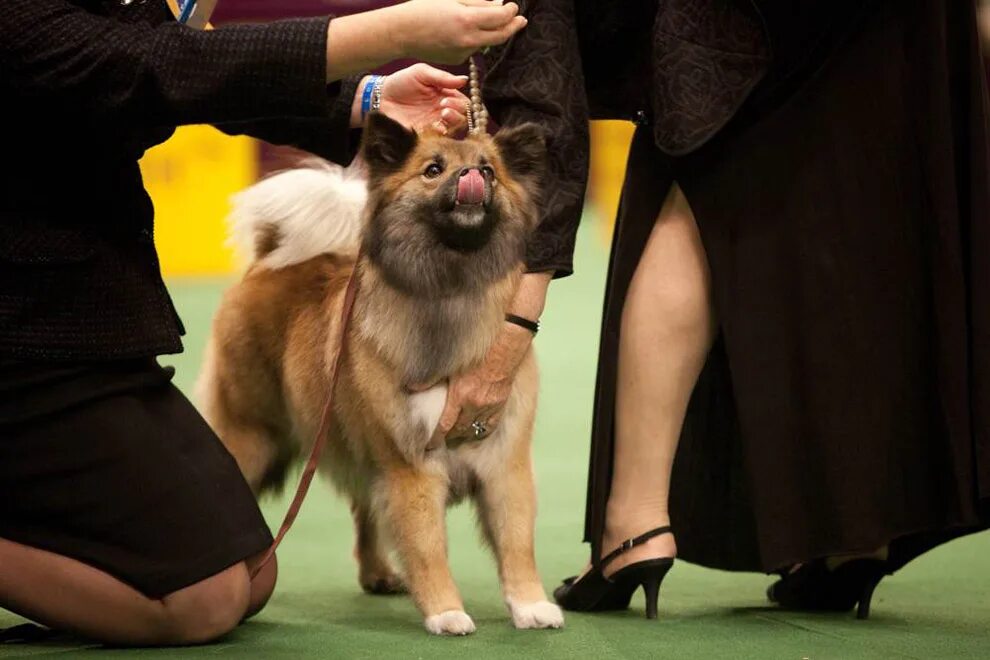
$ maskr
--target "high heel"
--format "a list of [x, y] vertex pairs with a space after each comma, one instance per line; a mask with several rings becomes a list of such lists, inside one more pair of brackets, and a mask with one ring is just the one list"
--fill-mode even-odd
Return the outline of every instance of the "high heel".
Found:
[[864, 620], [869, 618], [872, 597], [875, 589], [883, 577], [884, 573], [878, 573], [866, 582], [863, 587], [857, 608], [857, 619]]
[[848, 611], [856, 606], [858, 619], [869, 618], [872, 597], [877, 586], [884, 576], [888, 574], [887, 562], [879, 559], [863, 558], [848, 561], [833, 570], [829, 570], [824, 560], [816, 560], [803, 565], [795, 571], [783, 575], [781, 579], [770, 586], [767, 592], [768, 599], [786, 609], [816, 611]]
[[651, 573], [646, 576], [642, 583], [645, 597], [646, 619], [654, 619], [658, 618], [658, 609], [659, 591], [665, 572], [661, 574]]
[[564, 609], [575, 611], [606, 611], [627, 609], [634, 594], [641, 585], [644, 591], [647, 618], [656, 620], [660, 587], [665, 576], [673, 565], [674, 559], [669, 557], [646, 560], [633, 563], [621, 569], [610, 577], [604, 577], [604, 568], [612, 561], [626, 551], [662, 534], [673, 533], [668, 525], [653, 530], [624, 542], [615, 550], [604, 557], [587, 573], [579, 578], [573, 577], [566, 579], [554, 592], [555, 601]]

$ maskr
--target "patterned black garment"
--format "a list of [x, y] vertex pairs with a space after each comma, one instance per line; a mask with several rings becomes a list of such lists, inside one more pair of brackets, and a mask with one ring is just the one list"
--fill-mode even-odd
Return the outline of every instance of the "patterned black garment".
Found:
[[527, 265], [530, 271], [554, 271], [556, 276], [566, 276], [573, 272], [572, 260], [577, 229], [581, 215], [588, 175], [589, 142], [587, 105], [580, 62], [574, 13], [567, 3], [521, 0], [519, 9], [530, 21], [507, 45], [490, 49], [485, 64], [484, 100], [495, 121], [502, 126], [532, 121], [543, 126], [547, 144], [548, 170], [542, 184], [541, 223], [528, 247]]

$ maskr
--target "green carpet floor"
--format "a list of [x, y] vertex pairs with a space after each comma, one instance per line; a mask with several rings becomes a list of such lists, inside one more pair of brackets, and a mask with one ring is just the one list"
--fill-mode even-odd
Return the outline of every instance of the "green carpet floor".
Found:
[[[276, 594], [264, 612], [219, 643], [199, 648], [146, 650], [104, 650], [84, 644], [60, 642], [30, 646], [0, 646], [0, 657], [233, 658], [572, 658], [794, 658], [990, 658], [990, 535], [974, 536], [951, 543], [923, 557], [879, 586], [871, 620], [859, 622], [850, 615], [810, 615], [786, 613], [767, 607], [763, 596], [768, 576], [719, 572], [679, 563], [667, 578], [661, 600], [661, 618], [654, 622], [644, 621], [641, 594], [630, 612], [605, 615], [567, 614], [566, 628], [558, 631], [514, 631], [501, 604], [493, 562], [479, 540], [469, 507], [458, 508], [449, 515], [451, 565], [468, 609], [479, 629], [471, 638], [437, 638], [427, 635], [411, 602], [403, 597], [371, 597], [360, 592], [351, 555], [352, 533], [347, 505], [321, 484], [311, 492], [296, 525], [280, 551], [281, 574]], [[538, 562], [547, 589], [580, 568], [588, 556], [581, 535], [598, 328], [606, 255], [591, 222], [580, 239], [576, 276], [554, 283], [538, 346], [544, 382], [535, 443], [539, 495]], [[188, 391], [195, 377], [210, 317], [226, 282], [174, 281], [169, 284], [188, 329], [185, 354], [163, 361], [177, 365], [177, 384]], [[286, 501], [265, 501], [265, 513], [273, 525], [280, 521]], [[16, 624], [20, 619], [0, 610], [0, 627]]]

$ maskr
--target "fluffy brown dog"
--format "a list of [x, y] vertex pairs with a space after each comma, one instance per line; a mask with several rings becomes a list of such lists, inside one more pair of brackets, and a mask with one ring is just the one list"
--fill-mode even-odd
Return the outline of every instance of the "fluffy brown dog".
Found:
[[[409, 589], [432, 634], [467, 634], [475, 629], [450, 574], [446, 554], [445, 507], [467, 496], [475, 501], [486, 537], [496, 556], [505, 599], [516, 628], [561, 627], [561, 610], [547, 601], [534, 560], [535, 496], [530, 447], [538, 384], [534, 355], [524, 358], [498, 430], [488, 438], [449, 446], [429, 443], [446, 399], [446, 379], [477, 365], [493, 343], [519, 279], [524, 246], [537, 218], [535, 198], [546, 150], [539, 130], [531, 124], [461, 141], [411, 132], [380, 114], [370, 116], [361, 153], [369, 174], [367, 183], [329, 165], [279, 174], [242, 193], [235, 206], [234, 234], [254, 255], [244, 278], [227, 293], [218, 312], [199, 389], [205, 415], [235, 458], [256, 493], [282, 484], [288, 467], [309, 452], [327, 394], [330, 366], [336, 351], [345, 284], [354, 268], [360, 284], [341, 364], [330, 435], [320, 469], [350, 499], [357, 532], [356, 552], [361, 586], [372, 594]], [[404, 582], [389, 563], [385, 539], [391, 540], [404, 570]], [[424, 392], [410, 393], [410, 384], [441, 383]], [[358, 242], [364, 256], [355, 264]]]

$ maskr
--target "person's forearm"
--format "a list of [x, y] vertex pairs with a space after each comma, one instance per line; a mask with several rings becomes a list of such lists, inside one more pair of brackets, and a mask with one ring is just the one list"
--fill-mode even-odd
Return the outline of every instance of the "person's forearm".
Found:
[[527, 273], [522, 276], [519, 287], [508, 311], [513, 314], [532, 320], [538, 320], [542, 314], [544, 309], [548, 287], [552, 278], [552, 273], [548, 272]]
[[[527, 329], [515, 324], [507, 322], [492, 347], [486, 360], [486, 367], [489, 371], [490, 377], [497, 379], [512, 379], [521, 362], [528, 352], [533, 340], [533, 333]], [[527, 273], [522, 276], [517, 292], [507, 311], [518, 316], [535, 321], [539, 319], [544, 309], [547, 290], [553, 273]]]
[[386, 8], [337, 18], [330, 21], [328, 29], [327, 56], [327, 81], [331, 82], [358, 73], [370, 70], [403, 56], [402, 48], [392, 36], [393, 13]]

